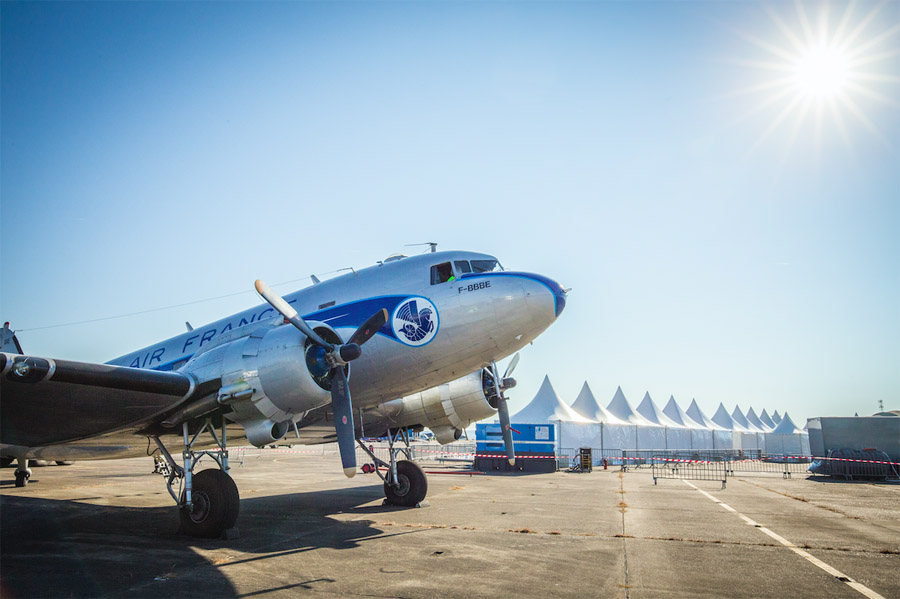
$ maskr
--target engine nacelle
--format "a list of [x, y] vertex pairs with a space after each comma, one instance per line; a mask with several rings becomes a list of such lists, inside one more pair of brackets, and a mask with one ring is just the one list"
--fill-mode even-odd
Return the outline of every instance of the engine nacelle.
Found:
[[388, 402], [366, 413], [364, 427], [366, 434], [381, 434], [392, 428], [424, 426], [431, 429], [439, 443], [445, 444], [460, 438], [462, 431], [473, 423], [497, 415], [497, 409], [491, 405], [490, 399], [494, 396], [493, 382], [485, 378], [484, 372], [480, 371], [436, 387], [399, 399]]
[[[223, 393], [219, 397], [220, 402], [231, 407], [228, 418], [244, 425], [248, 440], [258, 447], [282, 438], [295, 417], [331, 402], [329, 369], [324, 360], [324, 351], [293, 326], [286, 324], [279, 318], [260, 324], [251, 333], [232, 340], [222, 339], [220, 343], [189, 362], [184, 369], [202, 381], [220, 378], [223, 390], [246, 386], [253, 392], [231, 397]], [[311, 322], [310, 326], [328, 342], [341, 343], [339, 335], [327, 325]]]

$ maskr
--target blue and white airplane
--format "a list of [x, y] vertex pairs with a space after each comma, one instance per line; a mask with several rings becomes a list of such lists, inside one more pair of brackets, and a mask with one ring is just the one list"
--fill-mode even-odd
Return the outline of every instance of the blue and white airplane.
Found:
[[[255, 287], [267, 303], [160, 342], [100, 365], [22, 355], [21, 347], [7, 334], [0, 358], [0, 457], [18, 460], [16, 486], [25, 486], [30, 476], [29, 459], [76, 460], [146, 456], [149, 444], [155, 444], [163, 458], [168, 490], [179, 507], [183, 531], [196, 536], [217, 537], [234, 527], [239, 509], [238, 490], [228, 473], [227, 441], [243, 437], [256, 446], [285, 442], [311, 444], [337, 441], [345, 474], [352, 477], [357, 470], [355, 442], [381, 467], [387, 501], [400, 505], [417, 505], [428, 491], [425, 475], [413, 461], [398, 460], [397, 440], [408, 442], [407, 431], [429, 427], [443, 444], [457, 438], [470, 423], [499, 414], [511, 464], [515, 458], [504, 391], [516, 383], [509, 377], [518, 357], [501, 376], [496, 363], [530, 343], [557, 319], [566, 305], [566, 291], [556, 282], [542, 275], [503, 270], [495, 256], [465, 251], [433, 252], [412, 257], [394, 256], [374, 266], [315, 284], [281, 298], [259, 280]], [[358, 438], [364, 435], [390, 438], [390, 462], [378, 460]], [[194, 466], [203, 455], [213, 458], [220, 467], [194, 472]], [[183, 464], [177, 463], [165, 446], [183, 443]]]

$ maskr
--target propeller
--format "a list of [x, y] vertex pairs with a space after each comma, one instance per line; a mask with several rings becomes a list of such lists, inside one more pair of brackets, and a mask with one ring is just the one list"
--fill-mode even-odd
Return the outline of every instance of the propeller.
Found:
[[509, 377], [515, 369], [519, 360], [519, 353], [516, 353], [507, 368], [502, 378], [499, 375], [499, 370], [496, 362], [492, 361], [490, 372], [493, 381], [497, 399], [497, 405], [503, 438], [508, 460], [511, 466], [515, 466], [515, 451], [510, 422], [509, 410], [504, 391], [515, 386], [516, 381]]
[[352, 405], [348, 381], [344, 366], [361, 355], [361, 346], [370, 339], [387, 321], [388, 315], [386, 309], [382, 309], [371, 316], [354, 332], [347, 343], [336, 345], [331, 344], [322, 339], [298, 314], [283, 298], [276, 294], [261, 280], [257, 280], [254, 285], [259, 294], [275, 309], [314, 343], [325, 350], [325, 359], [330, 368], [331, 381], [331, 405], [343, 470], [347, 478], [352, 477], [356, 474], [355, 433]]

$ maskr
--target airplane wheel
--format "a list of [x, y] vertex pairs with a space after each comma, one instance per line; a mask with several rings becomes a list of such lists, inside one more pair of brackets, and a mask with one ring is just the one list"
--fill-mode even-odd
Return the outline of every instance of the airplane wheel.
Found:
[[[220, 469], [207, 469], [194, 474], [192, 484], [192, 507], [189, 511], [185, 506], [178, 511], [183, 532], [192, 536], [207, 538], [218, 538], [227, 530], [234, 527], [239, 511], [240, 502], [238, 490], [232, 478]], [[184, 491], [181, 500], [185, 499]]]
[[27, 485], [31, 475], [31, 471], [17, 471], [15, 474], [15, 487], [24, 487]]
[[425, 473], [415, 462], [404, 460], [397, 463], [398, 487], [384, 483], [384, 490], [388, 502], [393, 505], [413, 507], [422, 502], [427, 494], [427, 479]]

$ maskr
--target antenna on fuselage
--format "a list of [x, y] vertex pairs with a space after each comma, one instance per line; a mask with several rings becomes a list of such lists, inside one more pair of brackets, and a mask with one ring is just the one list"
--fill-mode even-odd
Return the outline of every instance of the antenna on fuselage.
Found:
[[432, 253], [436, 252], [437, 242], [426, 242], [422, 243], [410, 244], [405, 244], [406, 247], [421, 246], [430, 246], [430, 252]]

